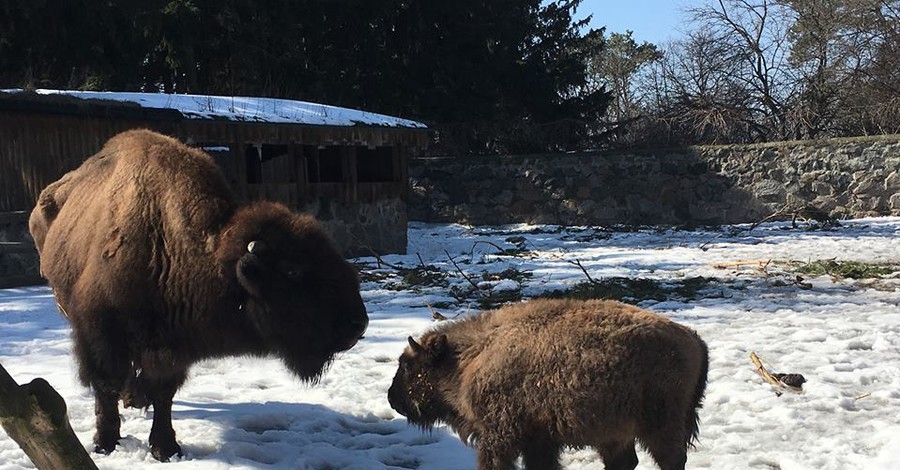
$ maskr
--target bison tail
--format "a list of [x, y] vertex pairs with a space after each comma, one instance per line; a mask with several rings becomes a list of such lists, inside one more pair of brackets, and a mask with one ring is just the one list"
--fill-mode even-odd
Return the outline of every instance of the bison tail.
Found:
[[59, 201], [57, 197], [57, 192], [65, 178], [65, 177], [47, 186], [40, 194], [35, 206], [29, 218], [29, 230], [35, 242], [35, 245], [39, 253], [42, 251], [44, 239], [51, 225], [59, 213], [61, 206], [65, 201]]
[[690, 430], [690, 436], [688, 442], [689, 446], [694, 447], [698, 440], [699, 432], [699, 409], [701, 409], [707, 383], [707, 377], [709, 365], [708, 348], [706, 344], [698, 338], [701, 346], [701, 365], [692, 401], [692, 405], [688, 412], [687, 423], [686, 429]]
[[52, 199], [42, 197], [30, 215], [28, 223], [30, 233], [35, 243], [38, 253], [42, 251], [45, 238], [50, 226], [58, 211], [58, 209]]

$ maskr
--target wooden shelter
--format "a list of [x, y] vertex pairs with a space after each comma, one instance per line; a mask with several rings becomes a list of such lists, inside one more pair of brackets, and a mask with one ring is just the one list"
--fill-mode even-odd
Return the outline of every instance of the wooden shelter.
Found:
[[427, 129], [421, 123], [372, 113], [296, 101], [255, 98], [129, 93], [101, 93], [39, 90], [35, 92], [7, 91], [0, 95], [0, 212], [30, 211], [43, 188], [99, 150], [109, 137], [127, 129], [148, 128], [177, 138], [212, 155], [237, 194], [243, 200], [269, 199], [284, 202], [295, 210], [309, 212], [322, 220], [348, 255], [406, 252], [406, 210], [407, 158], [427, 146]]

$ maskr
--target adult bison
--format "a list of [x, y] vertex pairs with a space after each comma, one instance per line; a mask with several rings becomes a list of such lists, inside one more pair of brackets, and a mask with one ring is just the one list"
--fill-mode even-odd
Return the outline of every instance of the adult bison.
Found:
[[388, 393], [389, 404], [413, 423], [428, 429], [440, 420], [453, 427], [464, 441], [475, 440], [479, 470], [513, 469], [516, 458], [522, 454], [526, 470], [559, 469], [558, 455], [563, 446], [596, 448], [608, 470], [633, 470], [637, 464], [635, 441], [641, 442], [663, 470], [684, 470], [687, 448], [698, 432], [698, 414], [706, 384], [708, 361], [707, 346], [694, 332], [659, 315], [616, 301], [534, 300], [439, 326], [417, 341], [411, 338], [400, 359], [399, 367]]
[[119, 399], [155, 409], [149, 440], [153, 457], [163, 461], [180, 452], [171, 423], [172, 398], [185, 379], [189, 367], [198, 360], [234, 355], [278, 356], [300, 378], [315, 381], [336, 353], [353, 347], [369, 323], [354, 268], [344, 259], [320, 226], [309, 216], [294, 214], [276, 202], [238, 205], [212, 158], [171, 138], [146, 130], [133, 130], [112, 137], [98, 154], [44, 189], [30, 219], [30, 228], [40, 254], [41, 270], [55, 294], [59, 308], [71, 323], [80, 380], [94, 390], [96, 419], [95, 449], [105, 453], [113, 451], [120, 437]]

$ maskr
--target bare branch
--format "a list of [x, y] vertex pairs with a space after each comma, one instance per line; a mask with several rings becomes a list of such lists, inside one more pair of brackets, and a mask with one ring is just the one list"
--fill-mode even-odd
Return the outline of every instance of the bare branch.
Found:
[[568, 263], [575, 265], [581, 269], [581, 270], [587, 278], [590, 283], [595, 284], [598, 282], [594, 280], [586, 269], [580, 261], [580, 260], [576, 259], [574, 260], [567, 260]]
[[470, 278], [464, 272], [455, 261], [446, 249], [444, 251], [450, 261], [456, 269], [459, 274], [472, 286], [479, 295], [481, 294], [481, 290], [477, 284]]

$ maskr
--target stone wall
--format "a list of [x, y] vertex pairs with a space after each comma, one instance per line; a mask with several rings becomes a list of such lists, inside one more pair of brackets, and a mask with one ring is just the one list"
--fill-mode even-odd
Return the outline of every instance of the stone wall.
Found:
[[599, 153], [467, 158], [421, 158], [410, 161], [410, 220], [478, 224], [530, 223], [575, 225], [662, 224], [695, 226], [755, 222], [780, 210], [787, 216], [800, 211], [838, 218], [890, 215], [900, 215], [900, 135], [876, 137], [731, 146], [708, 146], [625, 153]]
[[39, 274], [39, 259], [27, 226], [28, 212], [8, 212], [0, 214], [0, 288], [4, 288], [35, 284], [41, 282]]
[[320, 197], [300, 208], [299, 211], [313, 215], [322, 223], [332, 236], [340, 249], [348, 256], [370, 256], [373, 251], [379, 254], [398, 253], [407, 253], [407, 213], [406, 202], [398, 198], [382, 199], [374, 202], [362, 203], [342, 203], [328, 198]]

